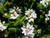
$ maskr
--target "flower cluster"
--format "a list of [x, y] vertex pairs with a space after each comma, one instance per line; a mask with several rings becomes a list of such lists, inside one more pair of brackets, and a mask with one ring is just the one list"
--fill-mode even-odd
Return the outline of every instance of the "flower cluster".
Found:
[[31, 22], [32, 21], [33, 23], [35, 18], [36, 20], [37, 16], [37, 15], [33, 9], [28, 9], [28, 11], [25, 11], [25, 15], [28, 17], [25, 18], [29, 21], [27, 22]]
[[49, 20], [50, 18], [50, 9], [48, 14], [45, 14], [46, 17], [45, 20]]
[[48, 1], [50, 1], [50, 0], [43, 0], [39, 2], [41, 3], [46, 7], [47, 4], [48, 6]]
[[14, 6], [14, 9], [10, 8], [10, 13], [12, 13], [10, 17], [10, 19], [15, 19], [19, 16], [18, 12], [21, 13], [21, 9], [18, 8], [20, 7], [15, 8]]
[[[15, 19], [20, 15], [21, 11], [21, 8], [20, 10], [18, 6], [17, 8], [15, 7], [12, 8], [14, 9], [10, 8], [10, 14], [11, 12], [10, 19]], [[5, 16], [7, 16], [7, 13], [5, 13]]]
[[0, 31], [2, 31], [6, 29], [7, 27], [7, 26], [2, 25], [6, 23], [5, 22], [4, 20], [2, 24], [0, 19]]
[[34, 28], [32, 24], [31, 26], [28, 22], [26, 25], [26, 26], [21, 27], [22, 31], [23, 29], [22, 33], [26, 36], [28, 36], [33, 38], [34, 37], [34, 33], [32, 32], [34, 32]]

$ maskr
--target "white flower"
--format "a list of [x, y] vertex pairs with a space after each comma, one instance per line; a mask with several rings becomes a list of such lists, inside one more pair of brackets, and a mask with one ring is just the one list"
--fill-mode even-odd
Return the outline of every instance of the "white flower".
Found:
[[12, 8], [14, 9], [10, 8], [10, 12], [11, 14], [10, 19], [15, 19], [19, 16], [18, 12], [21, 13], [21, 8], [20, 10], [18, 6], [17, 8], [15, 7]]
[[30, 18], [26, 17], [27, 20]]
[[41, 33], [41, 29], [38, 29], [37, 32], [40, 33]]
[[31, 18], [27, 21], [30, 22], [32, 22], [30, 21], [34, 22], [34, 20], [35, 19]]
[[47, 0], [43, 0], [39, 2], [41, 3], [46, 7], [47, 4], [48, 6], [48, 1]]
[[21, 9], [19, 9], [18, 12], [21, 13]]
[[45, 20], [49, 20], [50, 18], [50, 9], [48, 14], [45, 14], [45, 18], [46, 16]]
[[30, 13], [30, 11], [26, 11], [25, 15], [29, 15]]
[[18, 10], [20, 8], [18, 7], [15, 9]]
[[3, 21], [3, 24], [5, 24], [5, 21]]
[[50, 9], [48, 15], [50, 18]]
[[15, 9], [16, 9], [16, 7], [12, 7]]
[[49, 20], [49, 18], [45, 18], [45, 20]]
[[5, 13], [5, 16], [7, 16], [7, 13]]
[[6, 29], [7, 27], [8, 26], [3, 26], [3, 25], [5, 22], [4, 20], [2, 25], [1, 21], [0, 19], [0, 30], [2, 31]]
[[16, 9], [16, 11], [19, 13], [21, 13], [21, 8], [20, 10], [18, 6]]
[[34, 37], [34, 33], [32, 32], [34, 32], [34, 28], [32, 24], [31, 26], [28, 22], [27, 25], [20, 28], [24, 31], [21, 32], [26, 36]]
[[12, 13], [10, 19], [16, 19], [19, 15], [20, 14], [16, 14], [15, 17]]
[[46, 16], [45, 20], [49, 20], [49, 18], [47, 14], [44, 15]]
[[36, 20], [37, 16], [37, 15], [33, 9], [29, 9], [26, 11], [25, 12], [26, 17], [27, 15], [26, 20], [28, 20], [30, 23], [32, 21], [33, 23], [35, 18]]
[[28, 9], [28, 11], [26, 11], [25, 16], [26, 14], [29, 18], [33, 17], [34, 19], [38, 17], [35, 16], [37, 16], [34, 10], [32, 9]]
[[10, 13], [16, 12], [15, 11], [15, 10], [11, 8], [10, 9]]
[[50, 15], [50, 11], [49, 9], [49, 13]]
[[35, 20], [37, 18], [37, 14], [33, 12], [31, 15]]

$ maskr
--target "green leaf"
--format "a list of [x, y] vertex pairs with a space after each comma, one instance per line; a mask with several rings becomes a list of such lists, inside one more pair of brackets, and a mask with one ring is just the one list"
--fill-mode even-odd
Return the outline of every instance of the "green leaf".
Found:
[[33, 1], [30, 7], [31, 9], [33, 7], [34, 3]]
[[47, 35], [47, 38], [50, 38], [50, 35]]
[[8, 26], [9, 24], [10, 23], [6, 23], [5, 25], [4, 23], [4, 26]]
[[35, 35], [37, 32], [37, 30], [34, 30]]
[[21, 24], [25, 25], [24, 21], [23, 21], [20, 19], [18, 20], [14, 23], [14, 26]]
[[42, 14], [43, 14], [44, 16], [45, 12], [44, 10]]
[[38, 9], [42, 10], [40, 9], [44, 9], [44, 7], [41, 3], [39, 4], [38, 4], [37, 8], [38, 6]]
[[14, 0], [11, 0], [11, 2], [14, 2]]
[[17, 32], [16, 31], [17, 28], [14, 28], [13, 27], [9, 28], [9, 31], [13, 32]]
[[17, 37], [20, 38], [20, 36]]
[[26, 16], [22, 17], [22, 20], [25, 21], [26, 20]]
[[21, 24], [21, 20], [19, 20], [15, 22], [14, 25], [15, 26], [19, 24]]
[[8, 0], [4, 5], [5, 7], [8, 3]]
[[4, 6], [2, 4], [0, 7], [0, 12], [3, 13], [4, 13]]
[[24, 7], [25, 10], [27, 10], [27, 7]]
[[38, 25], [34, 25], [36, 29], [38, 26]]
[[40, 19], [44, 18], [42, 17], [44, 16], [40, 15]]
[[11, 13], [10, 12], [7, 16], [8, 19], [10, 19], [10, 17]]

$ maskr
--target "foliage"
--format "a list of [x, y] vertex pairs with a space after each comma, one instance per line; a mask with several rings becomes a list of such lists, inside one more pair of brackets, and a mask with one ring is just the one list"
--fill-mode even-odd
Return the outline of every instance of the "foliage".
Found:
[[[34, 9], [37, 15], [37, 18], [34, 20], [34, 22], [30, 22], [30, 24], [33, 24], [34, 27], [35, 27], [34, 33], [35, 33], [35, 35], [34, 38], [41, 38], [42, 36], [47, 35], [47, 38], [49, 38], [50, 36], [49, 34], [50, 34], [50, 27], [49, 27], [50, 26], [50, 20], [47, 21], [47, 20], [45, 20], [45, 14], [48, 14], [48, 12], [50, 10], [50, 1], [48, 2], [49, 4], [45, 8], [44, 5], [42, 5], [41, 3], [39, 3], [40, 2], [40, 0], [5, 0], [5, 2], [3, 2], [3, 5], [0, 5], [0, 19], [1, 21], [6, 21], [6, 23], [4, 24], [4, 26], [7, 26], [7, 29], [2, 32], [0, 32], [0, 38], [3, 38], [4, 35], [5, 33], [8, 35], [8, 38], [22, 38], [23, 34], [22, 34], [22, 31], [21, 28], [23, 25], [26, 26], [26, 24], [28, 21], [26, 19], [25, 11], [27, 11], [28, 9]], [[10, 19], [10, 15], [12, 14], [9, 12], [10, 10], [9, 9], [14, 7], [19, 7], [21, 9], [22, 12], [19, 17], [17, 17], [17, 19], [13, 20], [13, 19]], [[37, 33], [37, 31], [38, 29], [41, 29], [41, 33], [39, 34], [39, 33]], [[7, 13], [7, 16], [4, 15], [5, 13]], [[5, 37], [4, 38], [5, 38]]]

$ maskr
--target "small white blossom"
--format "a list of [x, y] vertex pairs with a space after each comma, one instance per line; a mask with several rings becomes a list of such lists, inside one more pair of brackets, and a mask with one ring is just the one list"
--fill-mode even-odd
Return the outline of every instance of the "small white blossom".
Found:
[[21, 13], [21, 9], [19, 9], [18, 12]]
[[49, 18], [45, 18], [45, 20], [49, 20]]
[[16, 9], [16, 7], [12, 7], [15, 9]]
[[5, 22], [4, 20], [2, 25], [1, 21], [0, 19], [0, 30], [2, 31], [6, 29], [7, 27], [8, 26], [3, 26], [3, 25]]
[[15, 19], [20, 15], [18, 14], [17, 13], [15, 17], [12, 13], [10, 19]]
[[18, 10], [20, 8], [18, 7], [15, 9]]
[[20, 10], [18, 6], [16, 9], [17, 12], [21, 13], [21, 8]]
[[50, 9], [48, 14], [45, 14], [45, 18], [46, 16], [45, 20], [49, 20], [50, 18]]
[[11, 8], [10, 9], [10, 13], [16, 12], [15, 11], [15, 10]]
[[5, 21], [3, 21], [3, 24], [5, 24]]
[[32, 22], [30, 21], [34, 22], [34, 20], [35, 19], [31, 18], [27, 21], [30, 22]]
[[31, 15], [31, 18], [32, 16], [35, 20], [37, 18], [37, 14], [33, 12]]
[[27, 20], [30, 18], [26, 17], [26, 21]]
[[37, 32], [40, 33], [41, 33], [41, 29], [38, 29]]
[[39, 2], [41, 3], [46, 7], [47, 4], [48, 6], [48, 0], [43, 0]]
[[30, 11], [26, 11], [25, 15], [29, 15], [30, 13]]
[[26, 36], [34, 37], [34, 33], [32, 32], [34, 32], [34, 28], [32, 24], [31, 26], [28, 22], [26, 25], [26, 26], [21, 27], [22, 31], [23, 29], [22, 34], [24, 34]]
[[7, 13], [5, 13], [5, 16], [7, 16]]

